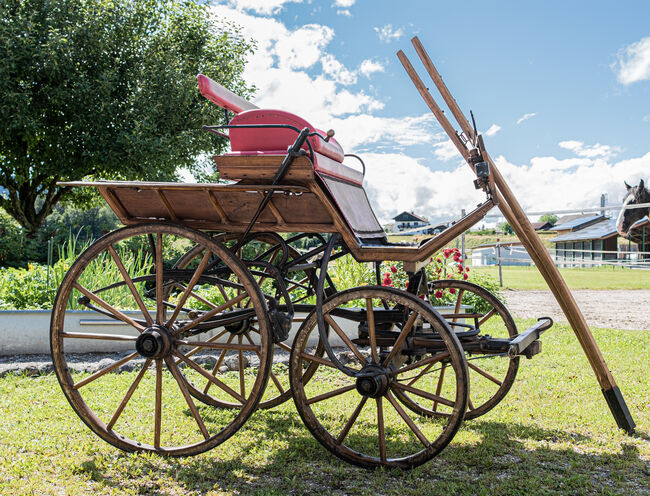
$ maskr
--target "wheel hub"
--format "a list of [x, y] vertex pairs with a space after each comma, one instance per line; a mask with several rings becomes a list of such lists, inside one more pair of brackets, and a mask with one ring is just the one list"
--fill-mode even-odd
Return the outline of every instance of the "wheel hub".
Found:
[[136, 341], [136, 349], [140, 355], [146, 358], [155, 359], [160, 359], [166, 357], [171, 353], [172, 345], [172, 338], [170, 333], [165, 327], [158, 325], [154, 325], [145, 329], [138, 337]]
[[389, 373], [389, 369], [377, 364], [371, 364], [363, 367], [360, 372], [360, 376], [356, 380], [356, 390], [363, 396], [371, 398], [378, 398], [384, 396], [388, 391], [392, 381], [392, 379]]

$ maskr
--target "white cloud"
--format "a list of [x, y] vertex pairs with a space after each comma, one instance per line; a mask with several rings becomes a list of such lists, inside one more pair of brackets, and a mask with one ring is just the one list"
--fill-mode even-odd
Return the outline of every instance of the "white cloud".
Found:
[[333, 4], [334, 7], [337, 7], [348, 8], [354, 5], [356, 0], [336, 0]]
[[616, 73], [618, 81], [624, 85], [628, 85], [637, 82], [645, 80], [650, 80], [650, 37], [646, 37], [634, 43], [619, 51], [616, 63], [612, 64], [612, 68]]
[[450, 171], [431, 170], [423, 161], [402, 154], [390, 153], [367, 153], [362, 156], [366, 164], [366, 173], [365, 188], [374, 211], [381, 223], [387, 223], [393, 217], [403, 210], [413, 211], [428, 218], [432, 222], [459, 218], [462, 208], [471, 209], [485, 197], [481, 192], [477, 192], [472, 185], [473, 175], [467, 164]]
[[317, 24], [307, 24], [292, 30], [276, 19], [254, 15], [222, 4], [212, 6], [215, 15], [229, 20], [242, 27], [242, 36], [256, 40], [257, 48], [246, 64], [243, 77], [258, 88], [256, 95], [252, 100], [260, 107], [281, 108], [300, 115], [316, 125], [323, 127], [332, 127], [330, 123], [338, 116], [363, 112], [370, 112], [383, 108], [384, 103], [363, 90], [351, 91], [340, 87], [356, 83], [358, 71], [347, 68], [328, 51], [328, 46], [335, 36], [334, 30], [328, 26]]
[[359, 72], [366, 77], [369, 78], [372, 73], [379, 72], [384, 72], [385, 69], [383, 65], [379, 62], [368, 59], [366, 59], [361, 62], [359, 69]]
[[527, 120], [537, 115], [535, 114], [537, 113], [526, 113], [516, 121], [517, 126], [526, 120]]
[[404, 35], [402, 28], [393, 29], [392, 24], [387, 24], [381, 28], [377, 27], [374, 27], [375, 32], [378, 34], [379, 38], [382, 42], [388, 43], [392, 41], [396, 41]]
[[378, 143], [387, 144], [389, 148], [395, 149], [401, 146], [407, 146], [432, 143], [439, 139], [435, 131], [438, 129], [432, 114], [428, 113], [417, 117], [386, 118], [364, 114], [349, 116], [343, 119], [333, 121], [333, 126], [336, 131], [336, 136], [347, 151], [352, 152], [361, 147]]
[[501, 126], [500, 126], [496, 124], [492, 124], [488, 130], [483, 133], [487, 136], [493, 136], [498, 133], [501, 130]]
[[251, 11], [263, 15], [271, 15], [280, 11], [285, 3], [302, 3], [302, 0], [266, 0], [262, 1], [258, 0], [230, 0], [229, 3], [233, 8]]
[[643, 116], [643, 121], [646, 122], [650, 122], [650, 114]]
[[554, 157], [536, 157], [531, 160], [530, 165], [517, 165], [510, 163], [502, 155], [496, 159], [496, 163], [525, 210], [551, 210], [588, 207], [599, 204], [600, 195], [604, 193], [615, 203], [623, 197], [625, 190], [623, 184], [624, 179], [635, 180], [647, 176], [647, 172], [650, 168], [650, 152], [641, 157], [613, 163], [601, 158], [594, 160], [583, 158], [560, 160]]
[[[321, 59], [325, 48], [334, 37], [334, 31], [329, 27], [316, 24], [307, 24], [291, 32], [289, 36], [278, 37], [275, 43], [275, 52], [279, 59], [279, 68], [295, 69], [308, 68]], [[329, 59], [333, 59], [332, 55]]]
[[349, 9], [337, 9], [336, 11], [337, 15], [342, 15], [346, 17], [351, 17], [352, 15]]
[[434, 144], [434, 154], [436, 158], [442, 161], [448, 161], [460, 157], [458, 150], [451, 140], [447, 140]]
[[352, 71], [350, 71], [331, 54], [327, 54], [321, 57], [323, 72], [330, 76], [338, 83], [345, 85], [355, 84], [357, 81], [357, 75]]
[[557, 143], [560, 147], [574, 152], [578, 157], [595, 158], [601, 158], [608, 159], [617, 155], [622, 151], [620, 147], [615, 147], [607, 145], [602, 145], [599, 143], [594, 144], [596, 145], [587, 146], [582, 142], [574, 140], [568, 140]]

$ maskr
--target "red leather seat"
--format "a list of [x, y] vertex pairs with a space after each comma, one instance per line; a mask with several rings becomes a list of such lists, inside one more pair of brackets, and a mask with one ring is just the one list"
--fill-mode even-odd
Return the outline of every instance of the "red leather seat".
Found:
[[[298, 134], [293, 130], [284, 128], [232, 128], [230, 132], [231, 150], [236, 151], [269, 151], [286, 150], [295, 140]], [[264, 109], [253, 109], [236, 114], [231, 121], [229, 125], [286, 124], [295, 127], [300, 130], [306, 127], [325, 136], [326, 133], [318, 129], [302, 118], [296, 115], [285, 111]], [[337, 141], [333, 138], [327, 142], [316, 136], [308, 138], [314, 151], [338, 162], [344, 162], [344, 151]], [[308, 149], [307, 144], [304, 149]]]

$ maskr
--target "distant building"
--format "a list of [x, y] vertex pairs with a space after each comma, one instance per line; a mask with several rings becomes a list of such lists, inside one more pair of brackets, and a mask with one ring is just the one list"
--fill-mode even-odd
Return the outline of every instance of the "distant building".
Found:
[[496, 243], [485, 244], [479, 245], [473, 248], [471, 254], [472, 267], [480, 266], [497, 265], [499, 257], [501, 260], [501, 264], [512, 266], [527, 266], [532, 264], [532, 259], [523, 246], [522, 243], [518, 242], [505, 242], [499, 243], [498, 251]]
[[590, 214], [576, 217], [555, 227], [558, 235], [549, 241], [555, 244], [555, 254], [557, 263], [570, 262], [565, 265], [574, 265], [573, 262], [607, 260], [614, 260], [618, 259], [616, 220], [607, 218], [603, 216]]
[[547, 221], [545, 222], [535, 222], [531, 223], [531, 224], [535, 231], [541, 231], [554, 230], [553, 227], [554, 225]]
[[398, 232], [409, 231], [409, 234], [429, 234], [429, 229], [417, 230], [421, 227], [428, 226], [429, 222], [426, 218], [417, 215], [412, 212], [404, 211], [392, 219], [395, 221], [396, 227]]

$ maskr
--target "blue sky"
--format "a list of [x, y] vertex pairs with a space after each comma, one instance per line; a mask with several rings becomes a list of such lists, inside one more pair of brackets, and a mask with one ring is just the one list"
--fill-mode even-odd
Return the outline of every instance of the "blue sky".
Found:
[[417, 34], [465, 113], [474, 110], [479, 130], [485, 133], [486, 147], [510, 181], [526, 210], [564, 209], [598, 204], [601, 193], [608, 193], [609, 203], [621, 203], [623, 180], [650, 179], [650, 1], [482, 2], [331, 0], [214, 0], [214, 14], [240, 25], [245, 36], [255, 39], [258, 47], [246, 69], [245, 78], [258, 89], [253, 101], [261, 107], [288, 109], [324, 129], [332, 127], [345, 150], [363, 155], [368, 168], [365, 185], [380, 220], [385, 222], [403, 210], [412, 210], [433, 220], [447, 219], [482, 199], [473, 189], [469, 170], [454, 152], [394, 54], [402, 48], [426, 82], [427, 77], [409, 41]]

